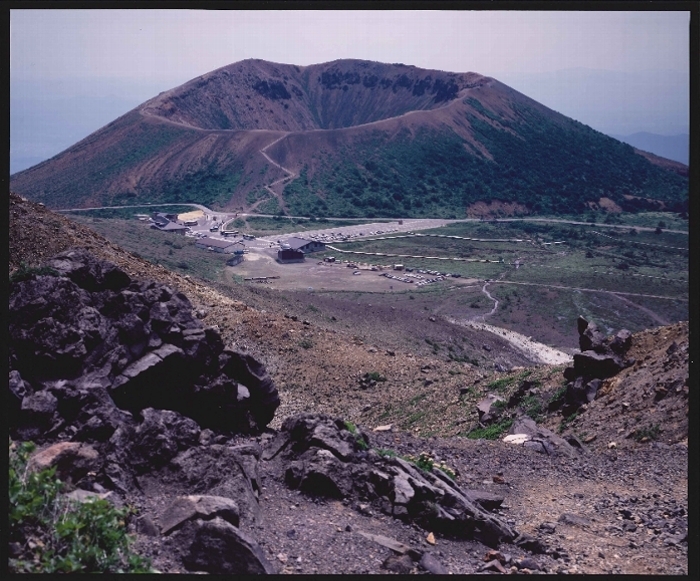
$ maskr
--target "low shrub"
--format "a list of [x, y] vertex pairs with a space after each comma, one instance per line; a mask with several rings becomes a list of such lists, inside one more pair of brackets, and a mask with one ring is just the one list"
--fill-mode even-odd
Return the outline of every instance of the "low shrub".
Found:
[[16, 283], [31, 279], [36, 276], [59, 276], [59, 272], [50, 267], [28, 267], [25, 263], [21, 263], [20, 267], [16, 271], [9, 275], [9, 280], [10, 284]]
[[636, 430], [633, 434], [633, 438], [638, 442], [650, 440], [657, 440], [660, 432], [660, 426], [658, 423], [651, 426], [643, 428]]
[[578, 417], [578, 412], [574, 412], [574, 413], [567, 417], [562, 420], [558, 429], [559, 433], [562, 433], [568, 426], [570, 424]]
[[544, 410], [543, 405], [541, 401], [537, 396], [533, 395], [529, 395], [523, 399], [521, 403], [521, 407], [527, 416], [536, 421], [536, 422], [542, 419]]
[[369, 447], [368, 443], [352, 422], [346, 421], [344, 422], [345, 428], [355, 437], [355, 441], [362, 450], [367, 450]]
[[379, 448], [374, 450], [381, 456], [384, 457], [396, 457], [399, 455], [393, 450], [389, 449]]
[[510, 428], [513, 422], [513, 419], [507, 418], [499, 422], [482, 428], [477, 428], [471, 431], [466, 436], [471, 439], [484, 439], [493, 440], [497, 439]]
[[61, 495], [66, 486], [55, 476], [55, 468], [34, 472], [27, 471], [27, 461], [35, 446], [31, 443], [16, 444], [9, 440], [9, 542], [14, 554], [8, 561], [10, 573], [138, 573], [153, 572], [149, 561], [130, 550], [131, 539], [126, 532], [126, 523], [130, 515], [130, 510], [117, 508], [102, 498], [78, 504]]
[[418, 457], [412, 456], [406, 456], [402, 458], [411, 463], [424, 472], [432, 472], [434, 468], [441, 471], [453, 480], [456, 478], [456, 472], [451, 468], [442, 462], [436, 464], [434, 459], [427, 452], [421, 452]]

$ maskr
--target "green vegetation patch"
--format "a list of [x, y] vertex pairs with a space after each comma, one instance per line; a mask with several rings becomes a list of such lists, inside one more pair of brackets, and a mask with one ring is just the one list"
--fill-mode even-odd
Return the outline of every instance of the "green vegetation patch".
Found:
[[423, 471], [429, 473], [436, 469], [440, 470], [452, 480], [456, 479], [456, 472], [446, 464], [443, 462], [437, 463], [431, 455], [426, 452], [421, 452], [417, 457], [410, 455], [401, 457]]
[[572, 422], [574, 422], [578, 416], [578, 412], [574, 412], [574, 413], [562, 419], [559, 426], [558, 431], [560, 433], [564, 432]]
[[[213, 208], [218, 206], [222, 206], [230, 200], [240, 181], [243, 173], [242, 168], [220, 168], [212, 162], [208, 166], [194, 171], [190, 171], [183, 176], [169, 179], [159, 184], [157, 188], [148, 189], [142, 195], [161, 203], [196, 202]], [[122, 196], [113, 197], [113, 203], [128, 203], [129, 194]]]
[[504, 391], [509, 387], [528, 377], [532, 374], [532, 370], [525, 370], [514, 375], [510, 375], [491, 381], [486, 385], [486, 389], [490, 391]]
[[9, 275], [9, 283], [12, 284], [17, 283], [34, 278], [36, 276], [59, 276], [59, 272], [50, 267], [43, 266], [39, 267], [30, 267], [23, 262], [18, 269]]
[[354, 437], [357, 444], [360, 449], [365, 450], [369, 449], [369, 444], [357, 428], [354, 423], [347, 421], [344, 422], [345, 427]]
[[128, 508], [118, 509], [104, 499], [95, 499], [80, 504], [61, 495], [68, 487], [55, 477], [55, 468], [36, 472], [27, 471], [27, 461], [35, 446], [31, 443], [14, 443], [10, 440], [9, 453], [9, 522], [8, 541], [20, 547], [20, 554], [9, 559], [8, 564], [10, 573], [140, 573], [153, 572], [148, 560], [131, 551], [132, 540], [126, 532], [127, 522], [131, 515]]
[[105, 219], [132, 219], [138, 214], [151, 214], [155, 212], [159, 212], [169, 214], [178, 214], [190, 212], [196, 209], [192, 206], [184, 205], [171, 206], [171, 205], [164, 206], [150, 205], [134, 206], [127, 208], [110, 208], [74, 211], [65, 213], [74, 216], [81, 215], [87, 217]]
[[527, 396], [521, 401], [520, 406], [524, 413], [538, 423], [543, 418], [545, 409], [541, 399], [534, 395]]
[[513, 419], [507, 418], [486, 427], [480, 427], [468, 432], [467, 437], [471, 439], [484, 439], [493, 440], [497, 439], [509, 429], [513, 423]]
[[661, 430], [659, 423], [635, 430], [632, 437], [638, 442], [653, 440], [653, 441], [658, 440]]
[[494, 199], [522, 204], [537, 214], [583, 213], [589, 210], [586, 201], [596, 201], [604, 194], [629, 211], [655, 209], [658, 204], [642, 198], [662, 199], [676, 213], [688, 208], [688, 180], [680, 175], [658, 168], [634, 152], [632, 148], [574, 121], [556, 122], [532, 108], [517, 105], [518, 121], [494, 120], [494, 114], [473, 99], [475, 113], [466, 116], [477, 138], [493, 156], [492, 162], [470, 144], [449, 131], [419, 130], [412, 136], [407, 129], [388, 141], [385, 134], [377, 133], [322, 159], [320, 167], [312, 176], [306, 167], [296, 179], [286, 186], [283, 195], [290, 212], [301, 215], [363, 217], [428, 217], [461, 218], [472, 203]]
[[94, 219], [77, 213], [70, 218], [91, 228], [122, 248], [155, 264], [161, 264], [170, 270], [195, 276], [211, 281], [217, 281], [221, 279], [229, 255], [209, 251], [196, 247], [194, 239], [176, 234], [158, 231], [150, 228], [146, 223], [133, 220], [109, 219], [110, 220]]

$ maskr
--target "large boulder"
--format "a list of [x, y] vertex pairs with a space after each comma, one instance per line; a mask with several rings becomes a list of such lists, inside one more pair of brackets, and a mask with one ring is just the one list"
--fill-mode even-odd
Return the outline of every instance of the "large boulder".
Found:
[[566, 405], [565, 410], [567, 414], [571, 414], [582, 405], [586, 404], [594, 400], [602, 380], [612, 377], [632, 363], [624, 357], [631, 345], [631, 333], [625, 329], [620, 330], [617, 334], [611, 337], [606, 337], [598, 328], [596, 324], [579, 315], [577, 323], [581, 353], [574, 354], [572, 367], [567, 367], [564, 371], [564, 376], [568, 381], [565, 401]]
[[581, 351], [585, 351], [592, 350], [599, 353], [604, 351], [606, 347], [606, 335], [600, 331], [595, 323], [587, 321], [583, 316], [579, 316], [577, 320], [577, 327], [579, 334], [579, 344]]
[[380, 511], [431, 530], [478, 540], [492, 546], [515, 538], [515, 533], [507, 524], [488, 512], [470, 491], [463, 490], [445, 473], [436, 468], [424, 470], [401, 458], [381, 455], [370, 448], [368, 435], [350, 424], [321, 415], [307, 414], [286, 419], [276, 437], [270, 441], [263, 452], [263, 459], [272, 463], [288, 485], [311, 495], [371, 503]]
[[575, 377], [605, 379], [615, 375], [624, 368], [624, 364], [617, 355], [598, 353], [594, 351], [587, 351], [573, 355]]
[[60, 442], [38, 451], [29, 458], [28, 471], [36, 472], [55, 467], [57, 476], [61, 479], [68, 482], [77, 483], [89, 473], [95, 473], [100, 469], [102, 461], [99, 452], [89, 445], [76, 442]]
[[16, 437], [30, 437], [38, 441], [63, 433], [88, 441], [107, 441], [121, 424], [148, 408], [172, 410], [192, 419], [202, 427], [229, 432], [260, 432], [271, 420], [279, 404], [277, 389], [262, 364], [250, 356], [225, 348], [219, 332], [213, 328], [205, 328], [193, 312], [191, 304], [185, 295], [159, 283], [133, 280], [115, 265], [95, 258], [85, 250], [71, 249], [46, 262], [51, 274], [34, 275], [10, 284], [9, 311], [10, 409], [14, 411], [10, 427]]
[[275, 574], [276, 570], [265, 557], [262, 549], [254, 539], [223, 518], [217, 517], [210, 520], [198, 519], [186, 522], [177, 538], [179, 543], [186, 551], [182, 560], [186, 568], [192, 571], [202, 571], [214, 574], [227, 575], [250, 574]]
[[261, 453], [260, 447], [256, 444], [229, 445], [221, 444], [210, 444], [191, 447], [181, 451], [160, 471], [151, 475], [160, 484], [167, 484], [170, 490], [186, 495], [196, 494], [228, 498], [236, 501], [238, 508], [241, 524], [246, 526], [257, 522], [262, 515], [258, 500], [262, 487], [258, 470], [258, 463]]
[[505, 400], [499, 396], [494, 394], [490, 394], [477, 403], [477, 410], [480, 424], [485, 425], [492, 423], [498, 418], [505, 404]]
[[166, 535], [181, 527], [185, 522], [196, 519], [206, 520], [218, 517], [222, 518], [234, 526], [239, 526], [239, 507], [233, 500], [223, 497], [203, 495], [189, 495], [176, 498], [162, 514], [160, 518], [161, 532]]
[[577, 377], [574, 381], [567, 384], [565, 395], [565, 403], [569, 406], [576, 408], [589, 403], [595, 399], [597, 392], [602, 383], [601, 379], [593, 379], [589, 381], [585, 381], [583, 377]]
[[522, 435], [527, 437], [518, 440], [510, 439], [510, 441], [518, 442], [527, 447], [532, 448], [539, 452], [549, 455], [563, 455], [571, 457], [577, 455], [576, 449], [567, 441], [546, 428], [538, 425], [532, 418], [525, 416], [520, 416], [515, 419], [509, 431], [510, 436]]

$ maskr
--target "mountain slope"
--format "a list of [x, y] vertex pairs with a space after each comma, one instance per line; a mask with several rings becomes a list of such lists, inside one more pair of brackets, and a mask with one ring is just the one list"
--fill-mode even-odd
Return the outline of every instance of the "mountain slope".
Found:
[[304, 67], [247, 60], [218, 69], [155, 97], [51, 159], [11, 177], [12, 189], [55, 208], [152, 201], [168, 202], [197, 201], [217, 207], [324, 215], [463, 216], [473, 203], [495, 199], [517, 202], [526, 211], [584, 210], [586, 203], [606, 196], [625, 208], [629, 196], [659, 200], [650, 207], [681, 207], [687, 198], [687, 180], [650, 162], [628, 146], [561, 115], [494, 80], [475, 73], [452, 73], [364, 61], [346, 60]]

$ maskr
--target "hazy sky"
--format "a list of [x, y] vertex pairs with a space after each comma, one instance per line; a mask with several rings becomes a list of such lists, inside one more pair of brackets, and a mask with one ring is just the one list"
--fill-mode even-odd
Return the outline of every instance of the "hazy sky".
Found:
[[[605, 132], [621, 134], [641, 130], [671, 133], [687, 130], [690, 13], [665, 11], [592, 12], [572, 11], [239, 11], [199, 10], [19, 9], [10, 11], [11, 159], [25, 158], [24, 167], [55, 154], [154, 95], [215, 69], [250, 57], [302, 66], [344, 58], [356, 58], [458, 72], [472, 71], [495, 77], [551, 107]], [[591, 77], [586, 69], [624, 74], [611, 83], [605, 78]], [[645, 77], [647, 71], [655, 71], [650, 80]], [[568, 78], [557, 76], [566, 69]], [[660, 116], [652, 119], [657, 108]]]
[[12, 10], [10, 16], [11, 76], [21, 78], [103, 77], [189, 79], [219, 67], [248, 58], [259, 58], [276, 62], [306, 65], [344, 58], [358, 58], [460, 72], [473, 71], [489, 75], [506, 71], [543, 72], [575, 67], [598, 68], [626, 72], [650, 69], [688, 70], [688, 12], [621, 12], [449, 11], [234, 11], [200, 10]]

